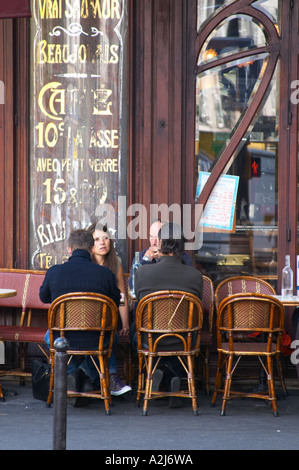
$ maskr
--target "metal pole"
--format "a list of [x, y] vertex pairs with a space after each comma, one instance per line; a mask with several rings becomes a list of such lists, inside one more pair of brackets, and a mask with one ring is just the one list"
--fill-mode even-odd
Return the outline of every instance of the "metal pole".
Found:
[[66, 450], [66, 431], [67, 387], [67, 361], [68, 357], [66, 352], [69, 347], [68, 341], [64, 338], [57, 338], [54, 343], [54, 347], [56, 350], [54, 372], [54, 405], [53, 428], [53, 450]]

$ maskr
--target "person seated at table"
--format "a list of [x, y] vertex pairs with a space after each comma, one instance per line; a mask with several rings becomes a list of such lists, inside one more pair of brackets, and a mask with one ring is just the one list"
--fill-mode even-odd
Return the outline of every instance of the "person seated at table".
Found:
[[[153, 264], [158, 262], [160, 257], [159, 244], [158, 233], [161, 228], [163, 224], [159, 218], [151, 224], [150, 229], [149, 238], [150, 246], [140, 252], [140, 265], [149, 264]], [[185, 264], [191, 266], [193, 265], [190, 257], [184, 250], [181, 255], [181, 256]], [[132, 290], [132, 280], [133, 266], [135, 262], [135, 257], [134, 257], [130, 271], [129, 286]]]
[[[182, 257], [184, 250], [184, 246], [185, 240], [180, 226], [172, 223], [164, 223], [158, 233], [159, 262], [154, 264], [144, 265], [139, 268], [136, 273], [135, 284], [136, 297], [138, 302], [147, 295], [160, 290], [179, 290], [194, 294], [201, 300], [203, 291], [203, 281], [202, 274], [198, 270], [191, 266], [184, 264]], [[180, 390], [180, 380], [184, 372], [184, 369], [176, 357], [166, 357], [161, 359], [153, 377], [153, 390], [158, 391], [160, 386], [162, 386], [162, 379], [165, 385], [173, 392]], [[175, 407], [182, 406], [181, 400], [171, 396], [169, 404], [170, 407]]]
[[[118, 308], [120, 301], [120, 291], [117, 285], [115, 274], [111, 270], [104, 266], [93, 263], [91, 258], [94, 241], [92, 234], [86, 230], [80, 229], [71, 232], [68, 241], [68, 252], [70, 256], [67, 262], [50, 267], [46, 273], [44, 280], [39, 293], [41, 301], [45, 303], [51, 303], [57, 298], [62, 295], [74, 292], [92, 292], [104, 295], [112, 299]], [[78, 391], [89, 391], [99, 386], [98, 374], [89, 356], [85, 358], [81, 358], [81, 363], [77, 356], [71, 360], [68, 370], [68, 389]], [[94, 349], [98, 347], [98, 334], [94, 332], [69, 332], [67, 337], [72, 347], [79, 349]], [[86, 399], [76, 399], [75, 406], [81, 406], [87, 403]], [[45, 341], [49, 347], [49, 332], [46, 333]]]
[[[92, 258], [93, 262], [101, 266], [105, 266], [111, 270], [115, 274], [117, 285], [121, 292], [124, 296], [125, 302], [123, 306], [119, 306], [119, 311], [122, 327], [116, 335], [115, 344], [117, 343], [119, 338], [118, 335], [122, 337], [129, 337], [129, 315], [128, 300], [126, 294], [125, 288], [124, 273], [121, 259], [116, 253], [111, 233], [106, 225], [95, 222], [86, 230], [93, 235], [94, 243], [92, 254]], [[132, 390], [130, 386], [125, 385], [117, 373], [117, 365], [114, 352], [113, 350], [109, 362], [110, 384], [110, 394], [117, 396]]]

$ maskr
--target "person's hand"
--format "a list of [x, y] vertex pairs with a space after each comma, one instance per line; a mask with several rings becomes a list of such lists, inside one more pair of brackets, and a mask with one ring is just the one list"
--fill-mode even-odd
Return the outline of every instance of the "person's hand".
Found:
[[147, 257], [151, 262], [154, 258], [159, 259], [160, 254], [158, 248], [156, 247], [151, 247], [145, 252], [144, 257]]
[[129, 328], [123, 328], [118, 332], [120, 333], [118, 333], [120, 337], [128, 337], [129, 335]]

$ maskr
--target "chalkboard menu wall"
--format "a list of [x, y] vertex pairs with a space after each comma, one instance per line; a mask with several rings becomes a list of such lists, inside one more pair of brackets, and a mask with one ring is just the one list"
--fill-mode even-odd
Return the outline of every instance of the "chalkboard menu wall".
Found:
[[31, 95], [30, 184], [31, 224], [30, 245], [31, 267], [35, 269], [46, 269], [67, 259], [67, 238], [72, 229], [88, 227], [95, 219], [102, 219], [115, 231], [116, 247], [124, 262], [126, 261], [126, 239], [118, 240], [118, 201], [120, 196], [126, 196], [127, 180], [127, 107], [128, 79], [127, 75], [128, 23], [127, 0], [32, 0], [31, 42]]

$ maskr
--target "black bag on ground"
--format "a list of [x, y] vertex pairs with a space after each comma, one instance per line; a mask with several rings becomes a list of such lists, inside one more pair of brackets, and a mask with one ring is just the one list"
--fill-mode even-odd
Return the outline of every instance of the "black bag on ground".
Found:
[[41, 362], [36, 360], [32, 361], [32, 385], [33, 397], [38, 400], [47, 401], [49, 390], [49, 386], [51, 366], [50, 364]]

